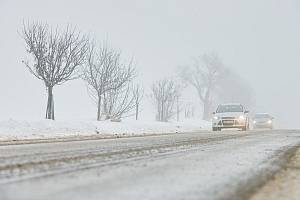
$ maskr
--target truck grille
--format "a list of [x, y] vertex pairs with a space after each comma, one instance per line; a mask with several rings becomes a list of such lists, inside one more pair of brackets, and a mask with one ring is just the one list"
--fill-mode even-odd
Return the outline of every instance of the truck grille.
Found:
[[234, 117], [222, 117], [223, 120], [234, 120], [236, 118]]
[[229, 126], [234, 125], [234, 120], [224, 120], [222, 121], [225, 126]]

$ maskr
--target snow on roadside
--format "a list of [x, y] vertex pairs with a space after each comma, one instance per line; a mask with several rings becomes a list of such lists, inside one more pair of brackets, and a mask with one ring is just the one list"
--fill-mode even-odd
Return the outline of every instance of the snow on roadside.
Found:
[[54, 121], [50, 120], [30, 121], [20, 121], [11, 119], [6, 121], [0, 121], [0, 140], [9, 140], [32, 139], [37, 139], [52, 138], [74, 136], [87, 136], [103, 134], [104, 135], [119, 135], [126, 136], [150, 134], [172, 133], [181, 132], [186, 132], [202, 130], [207, 130], [211, 127], [210, 122], [197, 119], [190, 120], [186, 120], [182, 122], [169, 122], [169, 123], [150, 121], [124, 121], [120, 122], [100, 121], [62, 121], [58, 120]]

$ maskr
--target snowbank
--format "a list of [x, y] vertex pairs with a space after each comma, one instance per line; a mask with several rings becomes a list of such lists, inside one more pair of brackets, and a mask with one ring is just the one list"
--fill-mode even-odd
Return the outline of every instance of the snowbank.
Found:
[[181, 122], [171, 122], [167, 123], [150, 121], [124, 121], [120, 122], [100, 121], [54, 121], [50, 120], [32, 121], [26, 121], [9, 120], [5, 121], [0, 121], [0, 140], [5, 140], [34, 139], [55, 138], [59, 137], [78, 136], [105, 135], [115, 135], [126, 136], [150, 134], [175, 133], [178, 132], [186, 132], [202, 130], [207, 130], [211, 128], [210, 122], [199, 120], [188, 120]]

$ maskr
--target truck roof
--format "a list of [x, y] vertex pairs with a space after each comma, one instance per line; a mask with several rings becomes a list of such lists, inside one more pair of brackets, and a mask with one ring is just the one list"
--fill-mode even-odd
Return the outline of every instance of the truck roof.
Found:
[[225, 105], [223, 106], [230, 105], [243, 105], [240, 103], [225, 103], [223, 104], [219, 104], [221, 105]]

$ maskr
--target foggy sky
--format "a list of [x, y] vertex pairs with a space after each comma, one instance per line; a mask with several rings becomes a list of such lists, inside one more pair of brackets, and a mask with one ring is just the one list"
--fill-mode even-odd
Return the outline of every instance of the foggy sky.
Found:
[[[51, 25], [63, 26], [69, 24], [75, 25], [79, 30], [90, 35], [100, 41], [106, 40], [115, 48], [122, 50], [127, 57], [134, 56], [139, 73], [140, 79], [148, 90], [152, 81], [161, 77], [173, 75], [177, 67], [189, 63], [193, 57], [212, 51], [217, 52], [222, 59], [225, 65], [234, 70], [252, 86], [256, 95], [256, 111], [263, 112], [271, 112], [281, 126], [291, 128], [300, 127], [298, 119], [300, 96], [299, 87], [300, 61], [299, 57], [300, 47], [300, 3], [296, 0], [193, 0], [144, 0], [100, 0], [96, 1], [82, 0], [53, 0], [49, 1], [35, 0], [0, 0], [0, 59], [0, 120], [15, 119], [39, 119], [44, 118], [46, 103], [46, 90], [42, 82], [33, 77], [24, 66], [21, 61], [27, 58], [22, 38], [18, 32], [22, 27], [23, 20], [35, 20], [47, 22]], [[57, 119], [90, 119], [95, 118], [96, 113], [94, 105], [87, 94], [85, 84], [80, 80], [76, 80], [55, 88], [55, 109]], [[144, 112], [145, 117], [154, 118], [151, 114]]]

